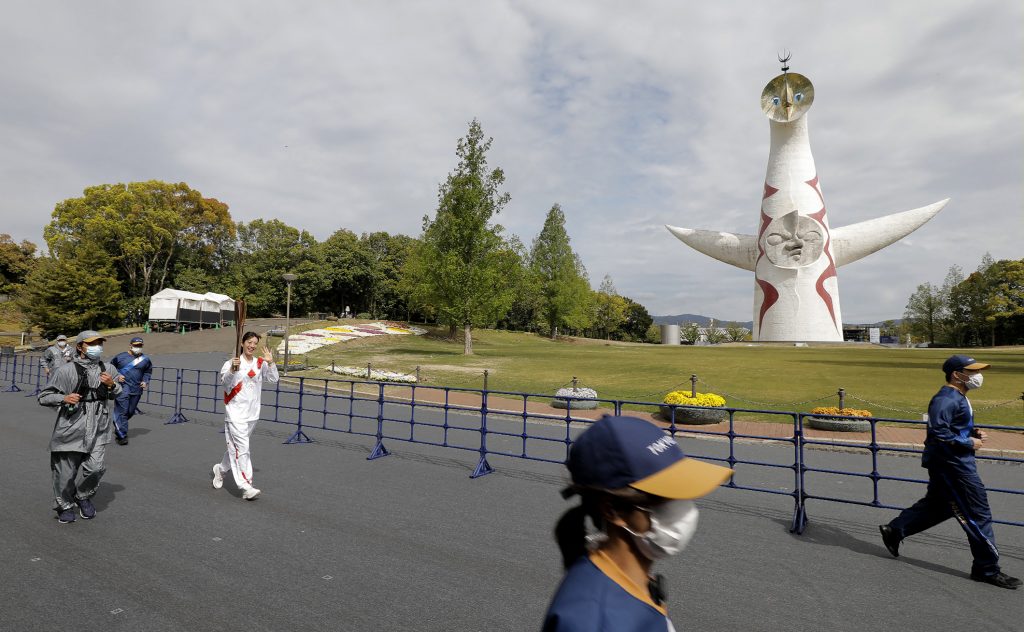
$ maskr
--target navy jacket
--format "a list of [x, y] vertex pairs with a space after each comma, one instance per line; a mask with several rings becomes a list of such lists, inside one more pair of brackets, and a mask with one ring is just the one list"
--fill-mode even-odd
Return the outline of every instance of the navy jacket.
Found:
[[152, 371], [152, 363], [146, 354], [135, 356], [128, 352], [122, 352], [113, 358], [111, 363], [125, 379], [123, 385], [123, 392], [127, 395], [139, 395], [142, 391], [140, 383], [149, 383]]
[[653, 602], [646, 588], [637, 586], [602, 552], [596, 551], [588, 557], [581, 558], [568, 570], [549, 607], [543, 626], [543, 632], [670, 632], [674, 630], [664, 608]]
[[966, 396], [953, 387], [943, 386], [929, 403], [927, 432], [921, 465], [926, 468], [939, 467], [946, 465], [962, 465], [973, 466], [975, 462], [973, 443], [971, 438], [974, 427], [973, 410]]

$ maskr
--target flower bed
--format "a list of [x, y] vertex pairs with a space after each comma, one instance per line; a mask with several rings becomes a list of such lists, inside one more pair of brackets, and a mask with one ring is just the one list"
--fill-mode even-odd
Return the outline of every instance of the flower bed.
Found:
[[417, 379], [415, 375], [407, 374], [391, 371], [375, 369], [371, 369], [368, 379], [366, 367], [341, 366], [334, 366], [327, 369], [341, 375], [373, 380], [377, 381], [407, 383], [416, 383]]
[[551, 404], [552, 408], [567, 409], [571, 406], [571, 410], [590, 410], [598, 408], [597, 394], [594, 389], [576, 387], [578, 388], [561, 388], [556, 391], [555, 396]]
[[719, 395], [712, 393], [697, 393], [693, 395], [688, 391], [674, 391], [665, 396], [659, 408], [659, 414], [663, 420], [680, 424], [689, 424], [694, 425], [718, 423], [729, 419], [729, 414], [728, 410], [714, 410], [718, 408], [725, 408], [726, 400]]
[[[378, 322], [358, 325], [338, 325], [292, 334], [288, 337], [290, 354], [304, 354], [322, 347], [358, 338], [383, 335], [421, 335], [427, 332], [423, 329], [405, 326], [399, 327], [389, 323]], [[285, 352], [283, 339], [276, 348], [279, 354]]]
[[805, 422], [809, 427], [824, 430], [847, 432], [866, 432], [871, 430], [871, 421], [855, 419], [840, 419], [835, 416], [862, 417], [873, 417], [871, 410], [831, 407], [816, 407], [810, 411], [813, 416], [805, 417]]

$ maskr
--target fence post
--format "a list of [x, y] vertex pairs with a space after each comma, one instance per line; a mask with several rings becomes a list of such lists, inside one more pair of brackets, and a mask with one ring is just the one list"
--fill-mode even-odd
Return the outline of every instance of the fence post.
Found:
[[32, 397], [37, 395], [41, 392], [42, 380], [42, 367], [41, 363], [37, 365], [35, 388], [31, 393], [26, 394], [26, 397]]
[[371, 379], [372, 368], [372, 364], [368, 362], [367, 364], [367, 368], [366, 379], [369, 380]]
[[378, 383], [378, 409], [377, 422], [376, 443], [372, 452], [367, 458], [367, 460], [372, 460], [390, 455], [390, 453], [383, 443], [384, 395], [384, 383]]
[[803, 450], [804, 446], [803, 437], [803, 413], [794, 413], [794, 463], [793, 467], [795, 477], [794, 490], [793, 494], [795, 503], [794, 512], [790, 532], [799, 535], [803, 533], [807, 523], [804, 484], [804, 478], [805, 468], [803, 458]]
[[[420, 383], [421, 379], [420, 371], [420, 367], [421, 366], [417, 365], [415, 371], [415, 373], [416, 383]], [[1022, 394], [1022, 399], [1024, 399], [1024, 394]]]
[[183, 369], [176, 369], [176, 378], [175, 383], [176, 387], [175, 400], [175, 408], [174, 413], [170, 419], [164, 424], [178, 424], [188, 422], [187, 417], [182, 413], [181, 406], [183, 386]]
[[574, 393], [577, 392], [577, 387], [578, 381], [577, 376], [573, 376], [572, 379], [572, 388]]
[[300, 377], [299, 380], [297, 429], [283, 444], [304, 443], [310, 443], [313, 441], [302, 431], [302, 413], [303, 409], [304, 377]]
[[698, 379], [696, 374], [692, 374], [690, 378], [691, 384], [691, 398], [696, 398], [696, 384]]
[[13, 363], [11, 371], [11, 384], [2, 392], [19, 392], [22, 390], [17, 386], [16, 381], [18, 365], [18, 358], [17, 354], [13, 354]]
[[484, 373], [485, 388], [481, 394], [481, 412], [480, 427], [481, 437], [479, 450], [480, 454], [480, 459], [476, 467], [470, 477], [474, 479], [493, 472], [494, 470], [489, 464], [486, 457], [487, 453], [487, 446], [486, 442], [487, 434], [487, 414], [488, 406], [487, 399], [488, 393], [486, 387], [488, 373], [486, 369]]
[[839, 388], [838, 391], [839, 405], [840, 413], [841, 415], [845, 407], [845, 388]]

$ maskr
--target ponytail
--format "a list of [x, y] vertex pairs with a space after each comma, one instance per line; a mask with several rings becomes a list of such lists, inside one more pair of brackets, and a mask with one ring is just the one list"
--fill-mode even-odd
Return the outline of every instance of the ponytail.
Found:
[[562, 556], [563, 567], [567, 570], [578, 560], [587, 553], [585, 520], [587, 513], [583, 503], [566, 511], [555, 525], [554, 535]]

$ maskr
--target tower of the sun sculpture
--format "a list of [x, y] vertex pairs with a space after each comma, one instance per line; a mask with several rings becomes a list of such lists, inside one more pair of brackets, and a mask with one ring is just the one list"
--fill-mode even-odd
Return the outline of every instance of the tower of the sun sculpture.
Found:
[[927, 206], [831, 230], [817, 171], [810, 148], [806, 113], [814, 101], [814, 88], [808, 79], [783, 67], [783, 73], [770, 81], [761, 94], [762, 109], [769, 119], [771, 144], [756, 236], [666, 226], [676, 237], [695, 250], [729, 264], [755, 273], [753, 320], [753, 339], [760, 341], [839, 341], [844, 340], [836, 268], [860, 259], [903, 238], [932, 218], [946, 205], [948, 199]]

